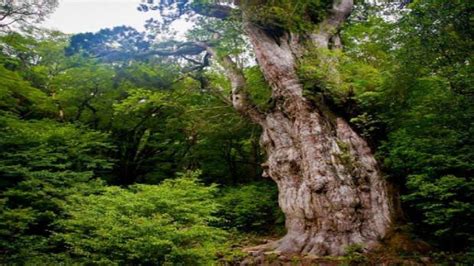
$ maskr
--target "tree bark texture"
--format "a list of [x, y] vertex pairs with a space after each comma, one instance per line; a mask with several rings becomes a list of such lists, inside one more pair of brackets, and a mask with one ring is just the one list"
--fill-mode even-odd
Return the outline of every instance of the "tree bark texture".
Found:
[[271, 177], [277, 184], [279, 191], [279, 204], [285, 215], [287, 232], [286, 237], [265, 247], [286, 253], [325, 255], [343, 255], [349, 245], [360, 244], [367, 250], [373, 249], [391, 228], [393, 208], [387, 184], [383, 177], [372, 152], [368, 145], [350, 126], [344, 119], [335, 115], [325, 106], [312, 103], [303, 96], [303, 86], [296, 72], [296, 63], [308, 47], [307, 42], [309, 38], [312, 48], [329, 48], [331, 40], [337, 41], [335, 31], [346, 17], [352, 6], [352, 1], [343, 0], [334, 5], [331, 16], [325, 21], [321, 23], [320, 30], [306, 36], [299, 36], [288, 32], [277, 38], [251, 23], [245, 23], [245, 31], [251, 41], [259, 65], [266, 79], [272, 88], [272, 97], [276, 105], [272, 110], [262, 114], [256, 114], [253, 107], [240, 100], [247, 98], [241, 95], [246, 82], [232, 70], [229, 74], [234, 91], [234, 105], [237, 110], [246, 114], [263, 128], [261, 143], [267, 153], [268, 159], [263, 165], [265, 175]]

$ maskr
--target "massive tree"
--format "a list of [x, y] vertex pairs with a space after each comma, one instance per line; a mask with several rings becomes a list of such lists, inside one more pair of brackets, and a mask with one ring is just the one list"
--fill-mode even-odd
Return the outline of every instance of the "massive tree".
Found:
[[[164, 26], [155, 28], [161, 30], [174, 20], [184, 16], [198, 17], [201, 29], [194, 31], [196, 38], [183, 42], [168, 41], [133, 52], [142, 56], [176, 56], [196, 65], [190, 70], [201, 69], [209, 64], [209, 58], [224, 69], [231, 86], [231, 103], [235, 110], [262, 127], [261, 145], [266, 152], [267, 160], [262, 164], [264, 175], [272, 178], [279, 187], [279, 204], [286, 217], [287, 235], [280, 240], [261, 246], [259, 250], [275, 250], [279, 252], [322, 255], [342, 255], [348, 245], [361, 244], [367, 250], [374, 249], [389, 232], [394, 220], [394, 208], [389, 187], [368, 144], [334, 108], [324, 97], [306, 97], [303, 81], [297, 69], [311, 56], [314, 69], [324, 65], [328, 71], [315, 79], [339, 80], [337, 68], [331, 66], [337, 59], [330, 50], [342, 49], [339, 32], [353, 8], [353, 0], [265, 1], [200, 1], [146, 0], [139, 10], [159, 10], [164, 23], [150, 21], [149, 26]], [[271, 90], [270, 106], [263, 110], [252, 101], [246, 76], [235, 56], [229, 52], [233, 40], [242, 39], [250, 41], [257, 62]], [[91, 34], [73, 37], [71, 49], [76, 49], [75, 43], [81, 42], [87, 49], [104, 58], [124, 58], [127, 54], [119, 51], [121, 47], [107, 36], [103, 38]], [[324, 82], [312, 82], [318, 90], [323, 90]], [[100, 52], [105, 47], [110, 47], [114, 52]], [[118, 39], [124, 39], [125, 33], [121, 33]], [[127, 41], [123, 41], [123, 48], [127, 47]], [[91, 45], [99, 39], [99, 44]], [[219, 90], [206, 88], [214, 92]]]
[[[262, 248], [291, 253], [306, 253], [320, 255], [341, 255], [349, 244], [361, 244], [368, 250], [376, 247], [381, 239], [386, 236], [392, 225], [394, 208], [390, 198], [390, 191], [371, 150], [366, 141], [354, 131], [346, 120], [331, 110], [331, 106], [323, 100], [310, 100], [305, 97], [303, 83], [298, 74], [298, 64], [309, 54], [318, 56], [317, 51], [342, 48], [338, 32], [353, 8], [353, 0], [337, 0], [332, 1], [235, 1], [225, 4], [220, 1], [163, 1], [150, 7], [164, 10], [167, 5], [177, 4], [177, 16], [191, 12], [207, 17], [222, 19], [239, 19], [243, 31], [250, 41], [259, 66], [272, 91], [272, 107], [263, 112], [258, 109], [249, 96], [246, 79], [242, 71], [230, 56], [216, 50], [213, 44], [220, 36], [216, 32], [209, 41], [196, 42], [192, 44], [211, 55], [218, 64], [225, 69], [232, 88], [232, 104], [237, 111], [262, 127], [261, 144], [267, 153], [267, 160], [263, 165], [265, 175], [270, 177], [277, 183], [279, 191], [279, 204], [286, 217], [287, 235], [280, 240]], [[321, 61], [334, 60], [329, 56], [319, 53]], [[337, 71], [331, 71], [326, 75], [338, 75]]]

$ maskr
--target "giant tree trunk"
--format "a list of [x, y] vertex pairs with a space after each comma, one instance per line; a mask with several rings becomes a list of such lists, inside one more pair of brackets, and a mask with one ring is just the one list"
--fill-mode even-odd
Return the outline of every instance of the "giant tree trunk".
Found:
[[262, 142], [268, 154], [267, 173], [277, 183], [279, 191], [279, 204], [286, 216], [287, 235], [277, 245], [276, 250], [293, 253], [308, 253], [320, 255], [342, 255], [349, 244], [359, 243], [370, 249], [385, 235], [390, 224], [390, 209], [386, 187], [372, 154], [366, 143], [340, 118], [333, 119], [302, 102], [299, 111], [293, 114], [280, 111], [276, 111], [266, 117]]
[[[393, 208], [387, 186], [371, 150], [368, 145], [350, 126], [344, 119], [335, 115], [325, 106], [314, 104], [303, 97], [303, 86], [296, 73], [296, 62], [308, 47], [301, 45], [303, 37], [288, 33], [277, 38], [250, 23], [246, 24], [246, 32], [252, 42], [258, 62], [265, 77], [271, 86], [276, 108], [256, 120], [263, 128], [261, 142], [268, 156], [268, 160], [264, 165], [265, 173], [277, 183], [279, 191], [279, 204], [286, 217], [287, 235], [282, 239], [272, 244], [273, 248], [282, 252], [322, 255], [342, 255], [349, 244], [360, 244], [367, 249], [373, 248], [385, 236], [391, 225]], [[327, 48], [332, 37], [322, 31], [304, 38], [312, 40], [312, 48]]]
[[[393, 209], [387, 185], [381, 173], [373, 154], [366, 142], [357, 134], [343, 118], [337, 116], [321, 103], [315, 104], [303, 97], [303, 86], [296, 72], [296, 62], [310, 49], [327, 49], [331, 47], [341, 47], [337, 32], [341, 24], [350, 12], [352, 7], [352, 0], [336, 0], [328, 18], [319, 24], [314, 32], [304, 34], [282, 33], [277, 36], [247, 21], [244, 10], [244, 28], [253, 46], [258, 63], [265, 77], [272, 89], [272, 98], [275, 104], [273, 109], [264, 113], [260, 112], [250, 102], [245, 90], [246, 84], [245, 77], [228, 56], [220, 58], [220, 63], [226, 70], [232, 86], [232, 101], [234, 108], [263, 127], [261, 142], [268, 156], [267, 162], [263, 164], [264, 174], [270, 177], [277, 183], [279, 191], [279, 204], [286, 217], [287, 234], [284, 238], [266, 246], [267, 248], [290, 253], [322, 255], [342, 255], [347, 247], [352, 244], [360, 244], [370, 251], [387, 233], [391, 226]], [[207, 47], [209, 53], [218, 58], [212, 47]]]
[[322, 255], [341, 255], [348, 245], [357, 243], [371, 248], [386, 234], [391, 222], [391, 208], [386, 184], [368, 145], [349, 125], [345, 120], [333, 114], [323, 106], [315, 106], [303, 97], [302, 85], [296, 74], [293, 54], [288, 43], [277, 45], [261, 31], [254, 28], [250, 34], [260, 66], [266, 78], [272, 86], [277, 108], [266, 114], [264, 120], [260, 122], [263, 128], [261, 142], [268, 156], [268, 160], [265, 165], [265, 172], [277, 183], [279, 191], [279, 204], [286, 217], [287, 235], [278, 243], [277, 250], [284, 252], [299, 253], [308, 253]]

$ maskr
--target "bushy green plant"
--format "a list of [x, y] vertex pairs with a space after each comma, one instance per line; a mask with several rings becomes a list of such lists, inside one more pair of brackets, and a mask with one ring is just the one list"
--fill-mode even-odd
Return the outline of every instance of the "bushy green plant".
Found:
[[107, 142], [108, 135], [68, 124], [61, 124], [50, 120], [30, 121], [21, 120], [12, 115], [3, 114], [0, 118], [0, 174], [2, 178], [0, 184], [1, 191], [0, 198], [0, 248], [3, 253], [3, 259], [9, 262], [23, 262], [27, 258], [47, 253], [57, 248], [55, 243], [48, 237], [56, 228], [55, 222], [64, 215], [65, 199], [72, 194], [87, 194], [94, 193], [101, 189], [103, 184], [94, 178], [95, 173], [111, 168], [111, 163], [104, 155], [106, 151], [112, 148]]
[[36, 171], [40, 170], [55, 171], [63, 171], [67, 170], [76, 171], [101, 171], [112, 168], [112, 163], [107, 156], [107, 152], [113, 149], [112, 145], [108, 143], [108, 134], [84, 128], [78, 127], [71, 124], [64, 124], [58, 123], [52, 120], [33, 120], [27, 121], [19, 119], [12, 115], [0, 116], [0, 172], [8, 176], [14, 175], [14, 171]]
[[79, 196], [71, 197], [70, 202], [67, 207], [68, 218], [61, 220], [62, 232], [55, 235], [67, 245], [69, 253], [80, 261], [90, 263], [134, 264], [145, 263], [156, 264], [177, 263], [188, 265], [204, 264], [214, 260], [216, 251], [226, 238], [223, 230], [208, 225], [217, 221], [215, 213], [219, 207], [213, 197], [217, 190], [215, 186], [206, 187], [197, 182], [197, 173], [188, 173], [178, 179], [165, 181], [159, 185], [133, 185], [127, 189], [116, 187], [107, 187], [101, 195]]
[[274, 184], [265, 182], [258, 182], [234, 187], [229, 187], [224, 189], [218, 200], [221, 205], [219, 212], [219, 216], [223, 219], [219, 224], [225, 228], [235, 228], [241, 231], [249, 231], [269, 233], [273, 229], [278, 229], [278, 225], [282, 225], [283, 215], [277, 204], [277, 190]]
[[352, 245], [348, 245], [345, 249], [345, 257], [348, 261], [350, 263], [360, 264], [363, 263], [367, 263], [367, 259], [364, 255], [363, 252], [364, 254], [363, 246], [359, 244], [350, 244]]
[[17, 263], [34, 262], [52, 252], [58, 250], [61, 245], [51, 238], [51, 233], [57, 230], [57, 220], [64, 216], [65, 198], [73, 194], [78, 195], [88, 195], [100, 191], [103, 187], [103, 183], [98, 180], [94, 180], [91, 173], [80, 173], [68, 171], [64, 172], [37, 171], [25, 173], [24, 180], [15, 186], [3, 192], [0, 201], [0, 248], [3, 254], [0, 262]]
[[381, 149], [385, 154], [385, 164], [390, 170], [392, 175], [398, 177], [406, 177], [406, 195], [402, 198], [410, 217], [416, 221], [417, 233], [423, 235], [425, 239], [439, 247], [453, 249], [463, 249], [473, 241], [469, 239], [474, 229], [469, 221], [473, 214], [472, 198], [474, 194], [474, 187], [472, 181], [473, 161], [474, 157], [472, 139], [472, 128], [469, 124], [474, 115], [472, 104], [468, 103], [467, 99], [451, 91], [447, 80], [439, 77], [427, 77], [418, 79], [411, 83], [403, 109], [399, 109], [390, 115], [398, 115], [391, 118], [390, 124], [394, 129], [388, 135], [388, 140], [383, 143]]
[[473, 241], [471, 234], [474, 230], [471, 219], [474, 215], [474, 204], [471, 202], [474, 197], [474, 183], [471, 179], [448, 175], [437, 178], [430, 177], [426, 175], [409, 175], [407, 183], [409, 193], [401, 198], [413, 207], [420, 211], [422, 222], [425, 226], [423, 232], [432, 234], [432, 239], [441, 239], [449, 243], [451, 241], [458, 241], [459, 243], [451, 243], [452, 246], [461, 243], [468, 245]]

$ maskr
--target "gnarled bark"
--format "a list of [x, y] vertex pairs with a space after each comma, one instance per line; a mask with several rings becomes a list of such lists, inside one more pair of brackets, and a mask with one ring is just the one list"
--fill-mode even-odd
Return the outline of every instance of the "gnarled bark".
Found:
[[279, 189], [279, 204], [286, 216], [287, 235], [277, 243], [276, 249], [283, 252], [298, 253], [308, 253], [320, 255], [342, 255], [349, 244], [361, 244], [370, 249], [386, 234], [391, 222], [391, 210], [386, 186], [371, 152], [367, 145], [349, 126], [342, 118], [333, 119], [316, 110], [308, 109], [291, 116], [279, 110], [267, 116], [261, 143], [269, 155], [266, 172], [277, 184]]

